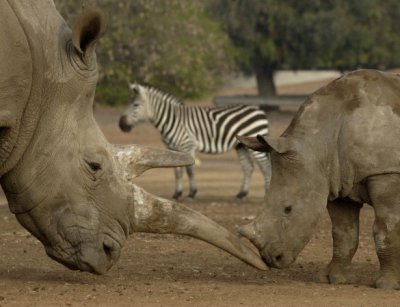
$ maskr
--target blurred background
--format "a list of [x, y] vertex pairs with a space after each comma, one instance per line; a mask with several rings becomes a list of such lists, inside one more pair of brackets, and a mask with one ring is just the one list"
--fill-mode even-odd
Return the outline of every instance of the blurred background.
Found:
[[[145, 82], [184, 99], [198, 100], [211, 97], [225, 85], [241, 81], [253, 87], [260, 96], [272, 96], [280, 94], [278, 84], [284, 85], [293, 81], [294, 76], [301, 81], [315, 79], [310, 72], [324, 70], [337, 71], [327, 75], [322, 73], [321, 78], [330, 78], [341, 72], [361, 68], [391, 69], [400, 65], [400, 3], [396, 0], [284, 0], [204, 0], [200, 1], [184, 0], [138, 0], [132, 1], [98, 0], [98, 4], [108, 15], [108, 30], [99, 43], [98, 54], [101, 75], [97, 92], [97, 102], [113, 106], [125, 104], [129, 95], [128, 81]], [[71, 25], [79, 12], [80, 0], [55, 0], [56, 6]]]

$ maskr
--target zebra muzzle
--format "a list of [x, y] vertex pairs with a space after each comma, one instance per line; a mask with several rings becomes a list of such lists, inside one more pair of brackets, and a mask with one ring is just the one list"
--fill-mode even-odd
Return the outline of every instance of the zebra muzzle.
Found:
[[128, 123], [127, 117], [128, 116], [124, 115], [120, 117], [119, 124], [120, 129], [124, 132], [130, 132], [132, 128], [132, 125]]

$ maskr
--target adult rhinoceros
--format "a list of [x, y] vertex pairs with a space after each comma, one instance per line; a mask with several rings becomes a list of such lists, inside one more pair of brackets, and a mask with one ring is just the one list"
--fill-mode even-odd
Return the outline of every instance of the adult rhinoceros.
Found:
[[332, 223], [333, 247], [333, 256], [328, 268], [327, 276], [332, 283], [346, 283], [349, 266], [358, 246], [359, 226], [359, 212], [364, 202], [372, 206], [375, 212], [375, 221], [373, 230], [377, 253], [380, 264], [380, 274], [376, 282], [377, 288], [399, 288], [400, 273], [400, 76], [372, 70], [361, 70], [350, 73], [322, 88], [310, 96], [302, 106], [286, 131], [279, 138], [261, 137], [239, 139], [252, 149], [271, 152], [272, 178], [270, 189], [266, 195], [266, 204], [263, 210], [252, 223], [243, 227], [240, 232], [247, 237], [259, 248], [266, 263], [277, 268], [282, 268], [292, 263], [309, 240], [321, 214], [328, 202], [328, 210]]
[[93, 99], [98, 74], [94, 46], [104, 30], [104, 17], [94, 6], [87, 6], [71, 31], [65, 23], [50, 0], [21, 1], [17, 0], [0, 1], [0, 167], [1, 183], [9, 203], [10, 208], [21, 224], [43, 243], [49, 256], [71, 268], [98, 273], [105, 273], [119, 257], [120, 249], [129, 234], [134, 231], [187, 234], [204, 240], [225, 250], [245, 261], [262, 269], [265, 265], [258, 255], [223, 228], [205, 217], [181, 205], [157, 198], [130, 183], [130, 179], [153, 167], [183, 166], [191, 163], [192, 159], [182, 154], [133, 146], [114, 146], [108, 143], [96, 124], [92, 112]]

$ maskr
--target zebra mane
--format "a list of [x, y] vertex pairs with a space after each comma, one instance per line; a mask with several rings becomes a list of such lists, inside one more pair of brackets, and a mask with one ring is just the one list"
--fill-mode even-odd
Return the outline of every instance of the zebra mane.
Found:
[[140, 86], [146, 90], [148, 94], [149, 94], [152, 96], [156, 96], [160, 98], [165, 101], [168, 101], [169, 103], [181, 106], [185, 105], [184, 104], [182, 100], [171, 94], [164, 92], [161, 90], [151, 85], [147, 84], [140, 84]]

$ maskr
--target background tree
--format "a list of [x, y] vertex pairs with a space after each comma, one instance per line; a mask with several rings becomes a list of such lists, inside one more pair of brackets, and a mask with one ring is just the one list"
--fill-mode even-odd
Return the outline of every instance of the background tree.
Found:
[[362, 67], [375, 68], [382, 68], [400, 65], [400, 39], [399, 34], [400, 3], [395, 0], [360, 0], [356, 1], [338, 0], [310, 0], [306, 1], [290, 0], [216, 0], [209, 2], [210, 11], [216, 19], [221, 21], [235, 46], [235, 61], [243, 72], [249, 74], [255, 74], [257, 81], [259, 94], [264, 96], [275, 95], [276, 91], [273, 79], [274, 72], [279, 69], [335, 69], [344, 70]]
[[[129, 94], [127, 83], [136, 81], [148, 83], [175, 95], [181, 98], [196, 98], [212, 93], [221, 85], [226, 75], [231, 69], [232, 63], [229, 53], [231, 49], [229, 37], [222, 29], [221, 25], [206, 14], [204, 1], [178, 0], [140, 0], [130, 1], [98, 0], [99, 5], [109, 16], [108, 30], [100, 42], [97, 50], [100, 67], [100, 80], [97, 92], [97, 100], [112, 104], [126, 101]], [[56, 4], [63, 16], [72, 22], [76, 14], [80, 12], [80, 0], [55, 0]]]

